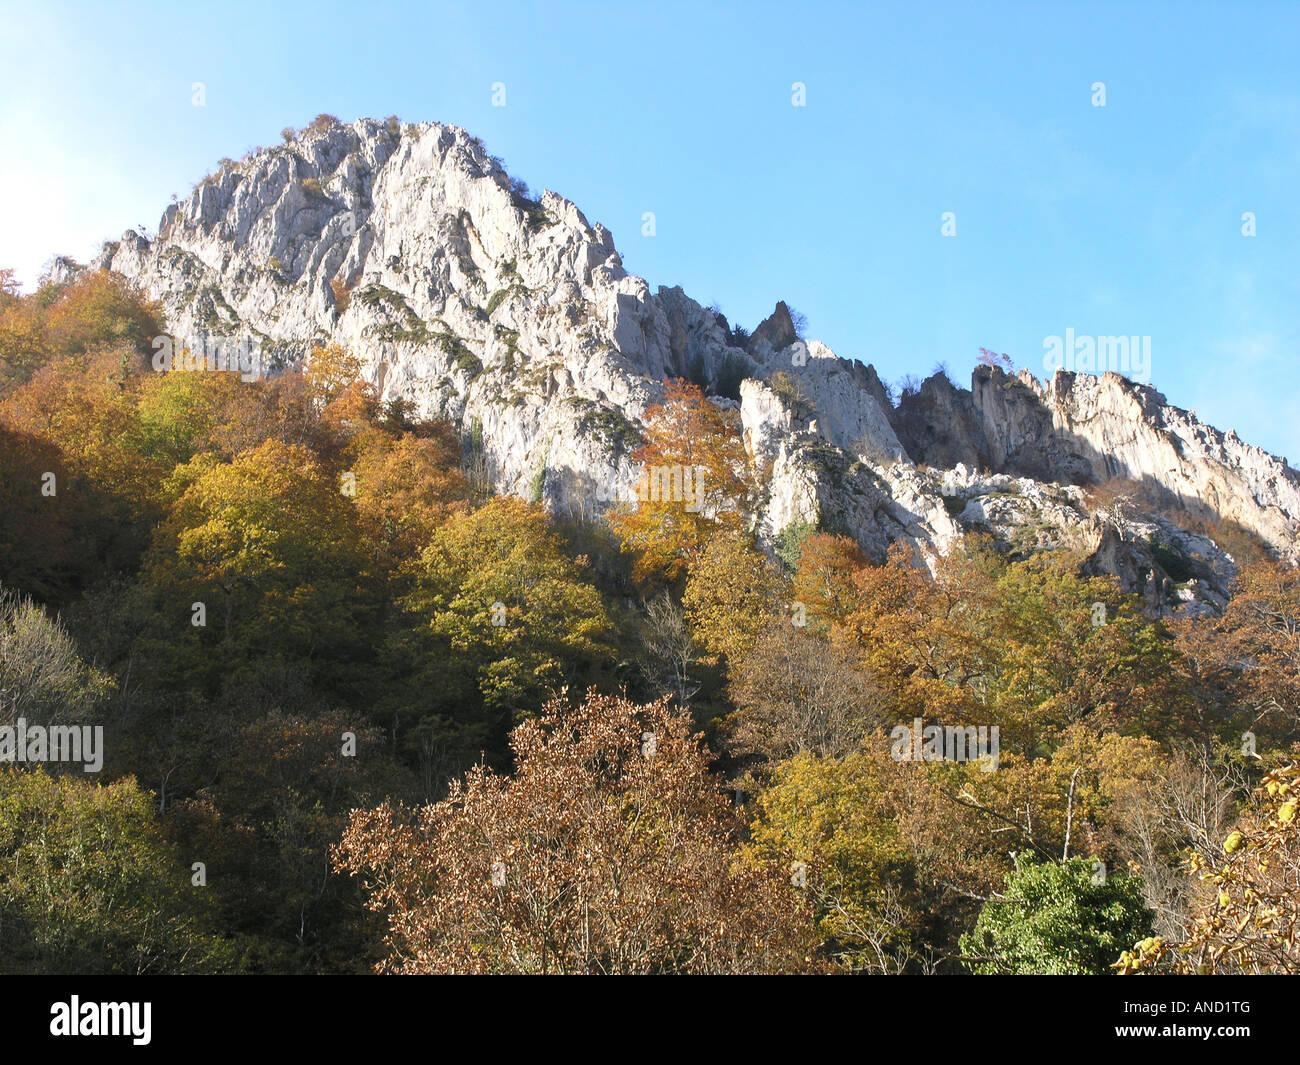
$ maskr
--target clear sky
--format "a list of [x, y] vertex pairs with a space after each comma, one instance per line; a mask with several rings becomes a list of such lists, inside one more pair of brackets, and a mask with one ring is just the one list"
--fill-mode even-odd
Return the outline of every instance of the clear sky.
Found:
[[[1151, 337], [1151, 381], [1175, 403], [1299, 464], [1300, 4], [655, 3], [264, 3], [0, 3], [0, 259], [30, 284], [53, 253], [89, 257], [98, 242], [142, 223], [152, 232], [172, 194], [183, 195], [223, 156], [236, 157], [321, 113], [453, 122], [476, 134], [534, 189], [553, 188], [612, 230], [628, 270], [721, 307], [731, 320], [752, 328], [782, 298], [808, 316], [808, 335], [875, 366], [888, 381], [944, 363], [965, 384], [980, 345], [1007, 353], [1042, 376], [1045, 338], [1067, 334]], [[656, 214], [656, 235], [641, 235], [645, 211]], [[794, 82], [806, 85], [805, 107], [792, 105]], [[493, 83], [505, 84], [505, 107], [493, 106]], [[1254, 213], [1256, 236], [1242, 236], [1244, 213]], [[1105, 107], [1094, 106], [1094, 82], [1105, 83]], [[943, 213], [955, 216], [955, 236], [942, 235]], [[204, 84], [205, 106], [193, 106], [194, 82]]]

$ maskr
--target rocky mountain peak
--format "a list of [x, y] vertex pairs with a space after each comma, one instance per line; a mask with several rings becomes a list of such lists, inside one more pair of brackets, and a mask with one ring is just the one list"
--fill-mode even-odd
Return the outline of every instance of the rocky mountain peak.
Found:
[[784, 350], [794, 344], [798, 338], [789, 307], [784, 301], [778, 301], [773, 314], [763, 321], [752, 333], [747, 346], [748, 350], [760, 350], [764, 347], [776, 351]]
[[[738, 408], [747, 447], [772, 470], [762, 531], [770, 539], [794, 524], [848, 531], [876, 556], [900, 539], [933, 556], [969, 530], [987, 532], [1017, 551], [1083, 544], [1104, 569], [1156, 588], [1153, 604], [1214, 603], [1231, 573], [1232, 561], [1214, 545], [1151, 519], [1120, 521], [1087, 505], [1085, 488], [1123, 479], [1145, 487], [1200, 519], [1234, 521], [1293, 559], [1300, 530], [1300, 480], [1286, 463], [1167, 404], [1160, 392], [1111, 373], [1096, 377], [1059, 371], [1048, 381], [977, 366], [968, 390], [937, 374], [894, 404], [874, 369], [800, 337], [784, 301], [746, 338], [678, 288], [657, 289], [625, 271], [610, 232], [553, 191], [535, 198], [477, 138], [454, 126], [364, 119], [348, 124], [320, 121], [280, 145], [223, 164], [164, 212], [154, 240], [133, 231], [105, 247], [93, 265], [123, 272], [164, 303], [172, 332], [191, 345], [209, 338], [236, 338], [257, 345], [268, 371], [306, 359], [313, 345], [337, 341], [358, 355], [383, 399], [409, 399], [421, 413], [451, 419], [496, 487], [572, 512], [596, 513], [630, 488], [643, 416], [670, 377], [688, 378]], [[1174, 582], [1157, 561], [1175, 539], [1193, 577]]]

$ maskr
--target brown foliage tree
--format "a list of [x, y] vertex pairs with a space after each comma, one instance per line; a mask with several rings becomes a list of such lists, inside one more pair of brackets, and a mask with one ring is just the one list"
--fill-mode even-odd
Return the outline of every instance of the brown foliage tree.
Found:
[[708, 772], [706, 755], [686, 716], [662, 701], [644, 706], [593, 692], [577, 707], [555, 698], [539, 718], [523, 722], [511, 734], [517, 772], [501, 778], [478, 766], [443, 802], [423, 808], [412, 823], [390, 805], [355, 813], [336, 853], [336, 866], [368, 880], [371, 907], [388, 915], [390, 955], [379, 969], [399, 973], [510, 973], [571, 974], [726, 973], [789, 971], [809, 968], [814, 944], [809, 913], [783, 873], [766, 864], [739, 865], [734, 847], [738, 824]]
[[439, 432], [421, 437], [409, 432], [394, 440], [389, 434], [369, 434], [353, 466], [357, 484], [356, 504], [361, 525], [374, 553], [387, 569], [393, 569], [401, 560], [416, 557], [440, 526], [453, 514], [464, 510], [469, 494], [469, 483], [459, 467], [460, 448], [451, 427], [443, 423]]
[[135, 284], [118, 274], [100, 270], [87, 272], [62, 290], [45, 315], [44, 326], [45, 340], [51, 351], [58, 355], [80, 355], [98, 346], [128, 342], [143, 356], [152, 338], [162, 333], [163, 312], [159, 305], [148, 300]]
[[729, 721], [728, 749], [735, 755], [779, 761], [807, 751], [821, 757], [842, 757], [858, 747], [867, 734], [885, 722], [887, 714], [867, 674], [848, 652], [792, 624], [789, 618], [774, 619], [762, 632], [748, 654], [730, 666], [730, 697], [738, 708]]
[[1212, 621], [1194, 620], [1179, 623], [1178, 630], [1184, 668], [1197, 683], [1206, 702], [1220, 702], [1219, 713], [1226, 717], [1237, 716], [1242, 728], [1271, 727], [1290, 739], [1300, 733], [1300, 571], [1271, 561], [1264, 561], [1242, 568], [1223, 616]]

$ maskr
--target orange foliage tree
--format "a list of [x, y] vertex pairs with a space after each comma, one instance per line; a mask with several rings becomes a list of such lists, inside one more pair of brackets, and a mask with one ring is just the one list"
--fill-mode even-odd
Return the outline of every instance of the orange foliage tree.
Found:
[[852, 610], [855, 596], [854, 577], [856, 572], [866, 567], [867, 561], [859, 545], [849, 537], [817, 533], [810, 536], [804, 541], [793, 579], [791, 592], [793, 600], [804, 605], [808, 625], [815, 630], [824, 630], [834, 623], [843, 621]]
[[667, 383], [664, 403], [649, 410], [645, 442], [632, 456], [644, 469], [636, 501], [617, 507], [609, 518], [625, 549], [635, 556], [634, 578], [648, 584], [671, 583], [682, 577], [702, 553], [711, 534], [718, 529], [743, 530], [756, 490], [734, 413], [716, 405], [696, 386], [679, 380]]

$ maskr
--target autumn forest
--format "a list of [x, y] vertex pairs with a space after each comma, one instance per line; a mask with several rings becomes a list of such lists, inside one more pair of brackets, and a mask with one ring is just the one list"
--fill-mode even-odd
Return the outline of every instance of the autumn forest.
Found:
[[[102, 766], [0, 755], [0, 970], [9, 973], [527, 973], [1102, 974], [1300, 972], [1300, 640], [1300, 577], [1240, 527], [1208, 528], [1239, 563], [1233, 596], [1220, 616], [1159, 616], [1069, 551], [1015, 553], [974, 536], [929, 566], [900, 546], [871, 559], [843, 529], [791, 525], [773, 545], [754, 536], [767, 473], [746, 452], [734, 414], [691, 383], [674, 381], [632, 446], [645, 469], [699, 470], [690, 501], [671, 491], [568, 512], [492, 491], [477, 434], [379, 400], [354, 351], [320, 345], [303, 367], [255, 380], [211, 369], [156, 371], [152, 343], [165, 329], [161, 310], [116, 274], [93, 271], [22, 294], [6, 270], [0, 295], [0, 725], [27, 741], [72, 726], [102, 737]], [[1140, 496], [1136, 485], [1095, 485], [1096, 506]], [[934, 755], [954, 738], [979, 744], [978, 757]]]

